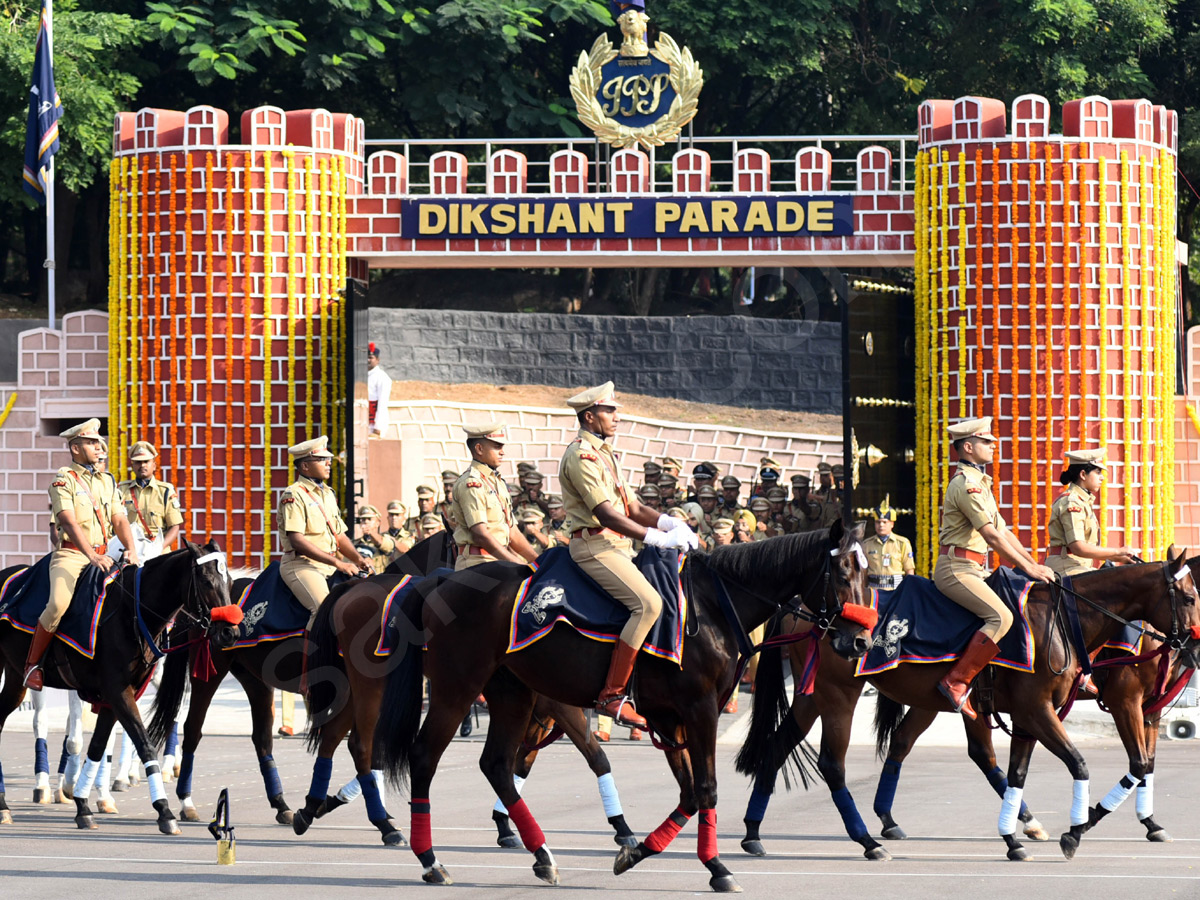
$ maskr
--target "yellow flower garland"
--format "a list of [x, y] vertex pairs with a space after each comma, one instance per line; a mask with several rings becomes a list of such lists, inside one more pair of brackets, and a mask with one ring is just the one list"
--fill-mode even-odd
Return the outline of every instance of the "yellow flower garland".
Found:
[[121, 157], [118, 184], [118, 286], [116, 354], [110, 365], [115, 367], [117, 392], [114, 407], [116, 421], [110, 424], [110, 436], [113, 445], [109, 450], [115, 453], [119, 445], [120, 435], [124, 433], [126, 414], [125, 398], [128, 392], [126, 388], [126, 360], [127, 348], [125, 337], [127, 318], [126, 310], [128, 286], [127, 275], [129, 258], [127, 240], [128, 231], [127, 198], [128, 157]]
[[947, 473], [942, 469], [949, 459], [949, 441], [945, 429], [950, 420], [949, 379], [950, 326], [949, 321], [949, 238], [950, 216], [950, 175], [949, 152], [941, 151], [941, 192], [939, 198], [939, 221], [941, 232], [939, 238], [939, 250], [940, 302], [942, 317], [940, 332], [940, 351], [939, 355], [941, 394], [941, 411], [937, 458], [940, 462], [937, 481], [939, 506]]
[[957, 214], [957, 257], [956, 261], [958, 273], [956, 299], [957, 313], [957, 361], [958, 365], [957, 380], [957, 390], [959, 402], [959, 418], [968, 417], [967, 394], [967, 362], [969, 354], [967, 343], [967, 283], [968, 279], [967, 256], [966, 197], [966, 155], [961, 150], [958, 155]]
[[[1109, 433], [1108, 420], [1107, 354], [1108, 350], [1107, 319], [1108, 295], [1108, 159], [1101, 154], [1099, 161], [1099, 331], [1098, 338], [1099, 372], [1098, 412], [1099, 424], [1099, 442], [1101, 446], [1107, 446]], [[1108, 497], [1108, 483], [1106, 479], [1100, 486], [1099, 542], [1104, 545], [1109, 514]]]
[[[224, 435], [228, 447], [232, 447], [234, 439], [233, 434], [233, 345], [234, 333], [233, 310], [235, 299], [234, 285], [235, 265], [233, 253], [233, 219], [234, 196], [233, 185], [235, 173], [233, 154], [225, 151], [222, 162], [225, 186], [223, 208], [225, 272], [225, 310], [224, 355], [225, 380], [224, 389]], [[233, 525], [233, 453], [227, 450], [225, 454], [224, 489], [224, 522], [227, 553], [232, 554], [235, 529]], [[242, 528], [243, 541], [247, 532]]]
[[119, 208], [119, 159], [112, 159], [109, 168], [109, 261], [108, 300], [107, 359], [108, 363], [107, 386], [109, 425], [110, 435], [114, 431], [118, 418], [117, 405], [119, 374], [117, 346], [117, 337], [119, 318], [119, 242], [118, 238], [120, 217]]
[[186, 500], [189, 531], [197, 531], [192, 475], [192, 447], [194, 439], [193, 420], [193, 392], [194, 388], [193, 367], [194, 344], [193, 339], [194, 286], [193, 281], [193, 243], [194, 233], [193, 210], [194, 170], [193, 153], [185, 153], [184, 228], [184, 254], [185, 294], [183, 305], [184, 329], [184, 404], [183, 411], [184, 433], [184, 460], [181, 484], [177, 486]]
[[983, 221], [982, 200], [983, 192], [983, 163], [982, 148], [976, 148], [973, 173], [975, 225], [974, 238], [974, 315], [975, 334], [974, 349], [975, 393], [974, 416], [983, 416], [984, 377], [983, 370], [984, 363], [983, 342]]
[[283, 151], [286, 164], [287, 190], [287, 273], [286, 280], [287, 302], [287, 438], [289, 447], [296, 443], [295, 415], [296, 353], [296, 336], [297, 304], [295, 271], [296, 211], [295, 151], [289, 148]]
[[214, 267], [213, 262], [214, 218], [214, 155], [210, 150], [205, 157], [205, 330], [204, 338], [205, 350], [204, 392], [205, 414], [204, 436], [205, 446], [204, 470], [205, 474], [205, 519], [204, 534], [211, 534], [214, 527], [213, 506], [213, 430], [214, 424], [212, 387], [215, 374], [213, 363], [214, 318]]
[[1120, 159], [1121, 244], [1122, 356], [1122, 408], [1123, 412], [1122, 433], [1123, 451], [1122, 458], [1123, 530], [1125, 544], [1132, 546], [1134, 542], [1133, 498], [1135, 477], [1131, 403], [1133, 395], [1132, 304], [1132, 290], [1130, 282], [1130, 233], [1129, 160], [1127, 151], [1122, 149]]
[[1142, 157], [1138, 196], [1140, 204], [1139, 219], [1141, 234], [1139, 242], [1139, 278], [1141, 349], [1139, 361], [1140, 448], [1141, 452], [1140, 469], [1142, 475], [1139, 501], [1142, 517], [1143, 549], [1148, 552], [1146, 558], [1155, 559], [1158, 531], [1158, 509], [1156, 500], [1157, 470], [1152, 464], [1153, 445], [1162, 438], [1157, 417], [1153, 413], [1154, 380], [1153, 375], [1154, 339], [1152, 306], [1158, 299], [1152, 288], [1152, 275], [1150, 267], [1150, 251], [1152, 239], [1151, 216], [1150, 158]]
[[1030, 542], [1031, 549], [1036, 556], [1040, 543], [1041, 521], [1040, 488], [1041, 482], [1041, 459], [1039, 443], [1039, 427], [1043, 426], [1039, 413], [1039, 383], [1040, 371], [1038, 330], [1042, 327], [1042, 318], [1040, 314], [1037, 272], [1039, 262], [1037, 236], [1037, 202], [1038, 192], [1037, 163], [1031, 158], [1028, 169], [1028, 206], [1027, 210], [1029, 275], [1029, 342], [1030, 379], [1029, 392], [1030, 414], [1030, 452], [1029, 475], [1031, 491]]
[[274, 450], [272, 438], [274, 416], [273, 399], [272, 327], [273, 299], [272, 283], [273, 273], [273, 233], [272, 210], [273, 189], [272, 152], [268, 150], [263, 154], [264, 172], [264, 214], [263, 343], [264, 464], [263, 477], [263, 540], [262, 563], [264, 569], [270, 562], [272, 546], [272, 507]]
[[914, 233], [915, 289], [914, 306], [916, 385], [916, 454], [918, 462], [916, 467], [917, 495], [916, 515], [917, 521], [917, 564], [922, 573], [929, 570], [929, 558], [928, 541], [922, 538], [927, 532], [930, 513], [927, 499], [928, 449], [925, 421], [926, 414], [927, 340], [926, 312], [928, 304], [927, 287], [928, 264], [925, 255], [926, 206], [924, 195], [927, 151], [919, 150], [915, 161], [914, 201]]
[[330, 266], [331, 254], [331, 225], [329, 216], [330, 202], [330, 184], [327, 158], [321, 157], [320, 162], [320, 205], [318, 234], [320, 261], [320, 271], [318, 281], [318, 296], [319, 314], [321, 393], [320, 430], [322, 434], [328, 434], [333, 412], [331, 404], [332, 387], [330, 365], [332, 350], [330, 346], [331, 328], [329, 313], [331, 286]]
[[[253, 281], [250, 270], [250, 253], [243, 252], [242, 292], [243, 316], [242, 349], [243, 371], [243, 398], [242, 407], [244, 448], [252, 447], [252, 404], [253, 400], [252, 379], [253, 353], [252, 287]], [[243, 467], [243, 551], [246, 566], [250, 566], [253, 552], [253, 528], [252, 523], [254, 502], [251, 466]], [[243, 154], [242, 213], [244, 239], [248, 244], [253, 210], [252, 176], [254, 156], [252, 150], [248, 150]]]
[[139, 427], [138, 414], [138, 362], [138, 326], [140, 299], [139, 282], [141, 258], [139, 252], [139, 222], [140, 194], [139, 161], [136, 156], [131, 159], [128, 190], [129, 196], [130, 226], [128, 250], [129, 258], [129, 301], [127, 308], [126, 336], [128, 343], [128, 380], [126, 384], [125, 401], [128, 405], [127, 426], [117, 437], [110, 462], [110, 469], [119, 480], [124, 480], [122, 476], [127, 472], [127, 450], [135, 439]]
[[309, 154], [303, 158], [303, 181], [306, 193], [305, 207], [304, 266], [306, 281], [304, 310], [305, 322], [305, 370], [306, 384], [305, 423], [311, 434], [315, 424], [314, 407], [319, 368], [317, 344], [314, 340], [314, 329], [319, 321], [319, 301], [317, 290], [316, 256], [318, 235], [318, 223], [316, 215], [316, 177], [315, 161]]

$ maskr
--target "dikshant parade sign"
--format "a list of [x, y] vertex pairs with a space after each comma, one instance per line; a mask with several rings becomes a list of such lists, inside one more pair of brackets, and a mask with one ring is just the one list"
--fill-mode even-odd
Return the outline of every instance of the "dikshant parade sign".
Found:
[[576, 198], [424, 198], [403, 200], [401, 210], [401, 237], [410, 239], [469, 238], [684, 238], [715, 237], [828, 237], [853, 235], [853, 199], [845, 195], [780, 195], [712, 197], [669, 196], [602, 199]]

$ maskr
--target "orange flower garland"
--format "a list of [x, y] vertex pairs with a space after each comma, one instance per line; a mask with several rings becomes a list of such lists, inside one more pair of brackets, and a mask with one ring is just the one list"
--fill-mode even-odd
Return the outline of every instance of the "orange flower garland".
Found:
[[[1029, 281], [1029, 338], [1030, 384], [1029, 391], [1030, 413], [1029, 419], [1030, 441], [1031, 537], [1030, 542], [1031, 550], [1036, 554], [1040, 546], [1041, 514], [1040, 498], [1041, 466], [1039, 439], [1039, 378], [1040, 374], [1038, 329], [1042, 319], [1039, 303], [1037, 272], [1038, 263], [1037, 222], [1037, 163], [1031, 159], [1028, 169], [1028, 185], [1029, 191], [1027, 213], [1028, 225]], [[1036, 147], [1030, 155], [1036, 155]]]
[[[1086, 376], [1092, 364], [1089, 358], [1090, 317], [1088, 310], [1091, 304], [1087, 302], [1089, 295], [1088, 285], [1090, 260], [1087, 217], [1088, 209], [1087, 198], [1088, 164], [1083, 161], [1087, 154], [1086, 146], [1081, 144], [1080, 149], [1081, 161], [1078, 168], [1080, 186], [1079, 273], [1079, 291], [1081, 315], [1080, 330], [1080, 435], [1087, 439], [1089, 410], [1088, 396], [1091, 379]], [[1098, 440], [1103, 441], [1104, 436], [1100, 435]]]
[[232, 348], [234, 336], [233, 308], [235, 300], [234, 283], [235, 265], [233, 253], [234, 156], [227, 152], [224, 158], [224, 201], [225, 311], [224, 353], [225, 373], [224, 398], [225, 403], [224, 424], [225, 451], [224, 494], [225, 501], [224, 522], [227, 552], [233, 553], [233, 447], [234, 441], [232, 432], [234, 420], [233, 411], [233, 359]]
[[193, 242], [194, 230], [192, 202], [194, 182], [193, 156], [190, 152], [185, 155], [184, 228], [184, 253], [185, 297], [183, 306], [184, 318], [184, 388], [185, 392], [183, 412], [184, 434], [184, 463], [180, 491], [187, 500], [190, 531], [197, 530], [192, 478], [192, 443], [194, 438], [192, 405], [194, 385], [192, 360], [194, 351], [193, 336], [192, 305], [194, 296], [193, 275]]
[[983, 165], [982, 148], [976, 148], [973, 177], [975, 207], [974, 226], [974, 256], [975, 344], [974, 353], [975, 395], [974, 416], [983, 416], [984, 379], [983, 374], [984, 357], [983, 350], [983, 227], [982, 219]]
[[[140, 422], [147, 436], [151, 436], [150, 406], [149, 402], [151, 393], [150, 350], [151, 346], [149, 328], [152, 317], [149, 224], [149, 209], [150, 175], [147, 168], [143, 173], [143, 183], [141, 187], [141, 248], [139, 266], [141, 281], [141, 307], [139, 327], [139, 340], [140, 388], [137, 393], [140, 400]], [[124, 472], [127, 458], [120, 461], [120, 470]], [[135, 435], [134, 440], [139, 439], [140, 435]]]
[[[992, 380], [990, 386], [990, 393], [993, 399], [991, 414], [998, 422], [1001, 416], [1000, 391], [1000, 297], [999, 266], [1000, 262], [999, 246], [1001, 233], [1000, 226], [1000, 210], [999, 145], [994, 145], [992, 149], [991, 184], [991, 207], [992, 211], [991, 232], [991, 326], [992, 352]], [[994, 489], [998, 499], [999, 485], [995, 484]], [[1015, 303], [1010, 298], [1010, 308], [1015, 309]]]
[[169, 412], [168, 417], [170, 440], [171, 477], [179, 491], [183, 490], [181, 459], [182, 449], [179, 444], [177, 426], [180, 411], [177, 402], [178, 367], [176, 362], [178, 355], [175, 314], [176, 306], [174, 300], [177, 290], [175, 286], [178, 262], [176, 203], [177, 193], [177, 157], [173, 153], [170, 158], [170, 183], [169, 206], [170, 239], [169, 276], [172, 285], [166, 297], [168, 328], [168, 348], [165, 354], [169, 373], [167, 379], [169, 398]]
[[[1043, 353], [1044, 389], [1045, 409], [1048, 417], [1053, 407], [1054, 390], [1053, 377], [1053, 359], [1051, 333], [1054, 326], [1053, 298], [1054, 291], [1052, 243], [1053, 227], [1053, 147], [1049, 142], [1044, 145], [1044, 156], [1045, 160], [1043, 198], [1043, 296], [1046, 308], [1044, 325], [1040, 328]], [[1045, 446], [1041, 455], [1042, 479], [1045, 485], [1047, 499], [1053, 498], [1052, 465], [1057, 455], [1054, 451], [1054, 442], [1059, 438], [1048, 425], [1045, 429]], [[1044, 515], [1048, 518], [1048, 511], [1040, 510], [1038, 516]]]
[[155, 399], [154, 425], [156, 429], [155, 440], [161, 445], [166, 442], [165, 424], [170, 418], [170, 414], [165, 414], [162, 405], [165, 399], [162, 390], [162, 386], [166, 379], [166, 361], [167, 349], [162, 346], [161, 319], [165, 311], [164, 306], [169, 289], [166, 267], [162, 263], [164, 239], [161, 214], [162, 186], [162, 160], [160, 155], [157, 161], [155, 173], [154, 201], [155, 205], [155, 245], [152, 259], [156, 286], [156, 316], [153, 390]]
[[213, 527], [213, 418], [213, 405], [212, 386], [215, 373], [213, 368], [214, 300], [213, 242], [214, 234], [214, 156], [211, 151], [206, 154], [205, 166], [205, 345], [204, 399], [205, 403], [205, 455], [204, 459], [205, 481], [205, 534], [211, 534]]
[[[1064, 382], [1059, 417], [1064, 424], [1064, 444], [1070, 448], [1072, 441], [1072, 413], [1071, 400], [1074, 390], [1071, 351], [1072, 312], [1074, 304], [1071, 294], [1071, 281], [1069, 276], [1072, 229], [1070, 214], [1072, 207], [1073, 185], [1072, 180], [1073, 166], [1071, 159], [1072, 144], [1063, 143], [1063, 169], [1062, 216], [1063, 238], [1062, 244], [1063, 264], [1062, 294], [1064, 315], [1063, 340], [1064, 345], [1063, 356]], [[1082, 308], [1084, 298], [1080, 295], [1077, 301]]]
[[[242, 285], [243, 289], [243, 332], [242, 353], [243, 375], [242, 383], [243, 397], [242, 407], [244, 448], [252, 447], [253, 362], [252, 289], [253, 282], [250, 271], [251, 254], [243, 255]], [[253, 549], [253, 494], [252, 465], [246, 465], [242, 471], [244, 508], [243, 545], [246, 564], [250, 566]], [[253, 150], [247, 150], [243, 156], [244, 172], [241, 195], [243, 206], [243, 231], [248, 242], [252, 231], [251, 222], [253, 206], [252, 178]]]

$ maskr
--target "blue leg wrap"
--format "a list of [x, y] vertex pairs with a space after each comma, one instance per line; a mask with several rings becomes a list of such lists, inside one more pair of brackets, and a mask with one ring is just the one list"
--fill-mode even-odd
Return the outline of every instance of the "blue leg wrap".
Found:
[[70, 755], [68, 749], [68, 738], [64, 736], [60, 759], [57, 770], [57, 774], [62, 775], [65, 773]]
[[172, 724], [172, 727], [166, 739], [164, 751], [164, 755], [173, 756], [177, 755], [178, 745], [178, 722]]
[[0, 795], [2, 795], [6, 792], [4, 783], [2, 766], [0, 766]]
[[47, 741], [42, 738], [35, 739], [35, 774], [49, 773], [48, 752]]
[[194, 754], [190, 753], [186, 753], [181, 757], [180, 768], [180, 773], [177, 783], [176, 794], [179, 799], [183, 799], [192, 795], [192, 786], [194, 763]]
[[374, 822], [389, 818], [387, 812], [383, 804], [375, 778], [374, 773], [363, 774], [358, 775], [357, 780], [361, 786], [369, 820]]
[[750, 821], [760, 822], [764, 820], [770, 800], [770, 793], [760, 788], [756, 785], [754, 788], [746, 810], [745, 818]]
[[[999, 766], [995, 766], [986, 776], [989, 783], [998, 795], [1002, 799], [1008, 787], [1007, 778]], [[1029, 810], [1024, 800], [1022, 799], [1019, 814], [1023, 822], [1028, 816]]]
[[898, 785], [902, 763], [889, 758], [884, 764], [873, 803], [873, 812], [880, 817], [890, 815]]
[[260, 771], [262, 775], [266, 792], [269, 798], [281, 795], [283, 791], [273, 755], [268, 754], [260, 758]]
[[314, 762], [312, 779], [308, 796], [324, 800], [327, 795], [332, 772], [332, 758], [318, 757]]
[[869, 837], [868, 831], [857, 810], [856, 806], [848, 789], [843, 787], [831, 793], [832, 798], [842, 818], [847, 832], [852, 839], [861, 842]]

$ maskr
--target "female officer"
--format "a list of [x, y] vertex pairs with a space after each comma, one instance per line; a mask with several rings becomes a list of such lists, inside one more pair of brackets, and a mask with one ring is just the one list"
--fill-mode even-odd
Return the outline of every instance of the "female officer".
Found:
[[1066, 467], [1060, 476], [1060, 481], [1066, 488], [1053, 504], [1047, 528], [1049, 541], [1047, 566], [1061, 576], [1072, 576], [1091, 571], [1098, 560], [1126, 564], [1134, 562], [1135, 551], [1129, 547], [1109, 548], [1099, 543], [1099, 525], [1093, 504], [1105, 475], [1104, 449], [1075, 449], [1066, 453]]

